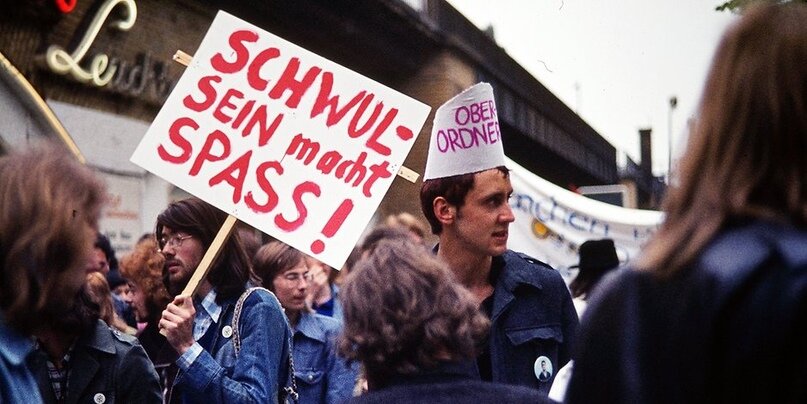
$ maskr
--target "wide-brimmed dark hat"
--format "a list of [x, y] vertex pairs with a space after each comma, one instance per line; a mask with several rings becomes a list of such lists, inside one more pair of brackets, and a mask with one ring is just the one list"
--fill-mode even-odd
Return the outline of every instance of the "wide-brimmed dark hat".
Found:
[[577, 266], [581, 271], [602, 270], [607, 270], [619, 266], [620, 262], [616, 252], [615, 246], [612, 239], [603, 239], [599, 240], [588, 240], [580, 245], [579, 250], [580, 261]]

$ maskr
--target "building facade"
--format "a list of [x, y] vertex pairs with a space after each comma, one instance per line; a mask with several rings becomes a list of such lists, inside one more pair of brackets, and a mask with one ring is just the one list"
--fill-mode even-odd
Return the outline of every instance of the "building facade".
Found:
[[[512, 59], [496, 43], [443, 0], [317, 0], [288, 2], [239, 0], [227, 1], [201, 0], [3, 0], [0, 7], [0, 152], [46, 137], [69, 137], [90, 165], [104, 176], [109, 188], [109, 203], [101, 225], [119, 252], [127, 252], [142, 233], [152, 231], [156, 214], [171, 200], [187, 194], [129, 162], [130, 155], [182, 73], [184, 67], [170, 60], [177, 49], [193, 54], [219, 8], [298, 45], [430, 105], [434, 109], [465, 88], [481, 80], [493, 84], [506, 154], [534, 173], [564, 187], [617, 183], [616, 149]], [[397, 178], [379, 209], [378, 216], [403, 211], [420, 214], [416, 195], [421, 185]], [[422, 174], [432, 122], [429, 118], [404, 165]]]

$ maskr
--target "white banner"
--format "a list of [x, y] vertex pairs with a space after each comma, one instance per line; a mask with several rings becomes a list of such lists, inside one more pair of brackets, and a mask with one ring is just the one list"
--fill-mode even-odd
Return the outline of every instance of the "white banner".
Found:
[[341, 267], [393, 181], [430, 111], [430, 107], [224, 12], [219, 12], [188, 67], [131, 158], [133, 162], [239, 219], [336, 268]]
[[507, 166], [511, 171], [510, 176], [514, 192], [510, 201], [516, 220], [510, 227], [509, 248], [525, 253], [550, 265], [567, 275], [567, 268], [578, 263], [578, 246], [588, 239], [613, 238], [620, 260], [623, 264], [637, 256], [642, 246], [658, 228], [663, 219], [662, 212], [624, 208], [594, 200], [562, 188], [531, 173], [508, 158]]

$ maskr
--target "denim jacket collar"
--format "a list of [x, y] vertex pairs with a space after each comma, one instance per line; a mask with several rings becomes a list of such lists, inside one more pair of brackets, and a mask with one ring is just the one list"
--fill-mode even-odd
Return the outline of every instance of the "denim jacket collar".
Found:
[[[94, 325], [95, 329], [91, 334], [84, 336], [88, 339], [83, 345], [108, 354], [115, 354], [116, 351], [112, 333], [119, 333], [121, 332], [113, 329], [111, 334], [107, 329], [108, 327], [101, 319]], [[82, 345], [81, 343], [76, 345]]]
[[495, 320], [506, 308], [514, 299], [514, 294], [517, 287], [521, 285], [528, 285], [539, 290], [543, 288], [539, 274], [534, 270], [515, 270], [515, 268], [529, 265], [525, 258], [519, 254], [508, 249], [503, 255], [493, 257], [491, 266], [500, 268], [500, 272], [496, 283], [494, 286], [494, 297], [491, 320]]
[[4, 321], [2, 315], [0, 315], [0, 356], [4, 357], [7, 362], [15, 366], [21, 365], [25, 363], [26, 357], [34, 350], [34, 341], [30, 338], [28, 338], [7, 326]]
[[316, 320], [313, 313], [304, 312], [300, 314], [300, 318], [294, 333], [298, 332], [311, 339], [313, 339], [323, 343], [327, 342], [327, 336], [325, 331]]
[[373, 387], [377, 389], [395, 386], [404, 386], [423, 385], [445, 383], [454, 383], [466, 380], [479, 380], [479, 375], [475, 363], [469, 360], [458, 360], [449, 362], [439, 362], [434, 368], [428, 369], [422, 369], [412, 374], [396, 374], [385, 381], [384, 385]]

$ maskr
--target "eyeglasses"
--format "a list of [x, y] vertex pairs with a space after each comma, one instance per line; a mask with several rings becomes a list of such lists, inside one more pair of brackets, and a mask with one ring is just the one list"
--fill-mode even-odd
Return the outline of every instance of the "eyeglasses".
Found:
[[177, 234], [168, 238], [164, 237], [160, 239], [160, 250], [162, 251], [169, 246], [175, 249], [180, 248], [184, 240], [194, 237], [191, 235], [186, 235], [182, 236], [182, 235]]
[[308, 272], [304, 272], [306, 273], [287, 273], [281, 276], [282, 278], [288, 282], [292, 283], [296, 283], [303, 279], [308, 282], [312, 280], [312, 275]]

